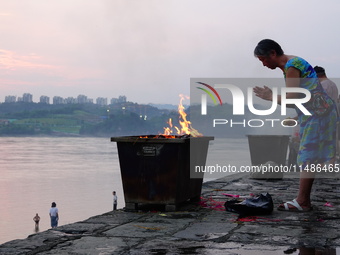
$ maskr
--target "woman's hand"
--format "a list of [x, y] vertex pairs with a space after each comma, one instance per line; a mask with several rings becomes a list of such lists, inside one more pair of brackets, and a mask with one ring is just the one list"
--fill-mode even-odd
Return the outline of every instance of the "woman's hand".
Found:
[[265, 86], [263, 88], [256, 86], [257, 87], [253, 88], [253, 91], [257, 97], [259, 97], [265, 100], [272, 101], [273, 98], [272, 91], [269, 87]]

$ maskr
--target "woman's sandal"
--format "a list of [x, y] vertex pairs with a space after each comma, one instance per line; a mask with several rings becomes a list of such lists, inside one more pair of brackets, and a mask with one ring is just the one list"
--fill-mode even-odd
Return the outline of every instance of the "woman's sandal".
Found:
[[[278, 206], [280, 207], [276, 208], [281, 211], [299, 212], [307, 212], [313, 209], [311, 208], [313, 207], [304, 207], [304, 208], [300, 206], [298, 202], [297, 202], [295, 198], [294, 200], [287, 202], [284, 203]], [[295, 207], [290, 207], [287, 205], [291, 205]]]

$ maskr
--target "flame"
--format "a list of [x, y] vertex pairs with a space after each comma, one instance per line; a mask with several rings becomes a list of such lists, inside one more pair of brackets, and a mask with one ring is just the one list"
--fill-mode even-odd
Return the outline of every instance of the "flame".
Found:
[[162, 135], [162, 137], [167, 138], [176, 138], [176, 136], [174, 135]]
[[191, 122], [187, 120], [187, 115], [184, 110], [183, 101], [186, 97], [188, 99], [190, 98], [185, 96], [181, 94], [180, 95], [180, 102], [178, 106], [179, 120], [180, 128], [176, 126], [173, 126], [171, 117], [167, 122], [169, 126], [164, 128], [164, 132], [162, 135], [166, 136], [168, 135], [172, 135], [174, 132], [173, 130], [175, 129], [175, 133], [178, 135], [190, 135], [194, 137], [201, 136], [203, 136], [197, 130], [191, 127]]
[[177, 138], [176, 135], [165, 135], [161, 134], [159, 135], [155, 135], [147, 136], [149, 135], [143, 136], [139, 136], [139, 138], [149, 139], [150, 138]]
[[170, 135], [174, 132], [172, 130], [173, 126], [172, 123], [172, 119], [170, 118], [167, 123], [168, 123], [169, 127], [164, 127], [164, 131], [163, 135]]

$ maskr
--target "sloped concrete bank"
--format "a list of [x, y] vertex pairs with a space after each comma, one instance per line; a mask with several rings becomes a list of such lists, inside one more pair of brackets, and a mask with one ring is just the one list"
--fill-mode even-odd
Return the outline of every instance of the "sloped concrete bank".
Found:
[[272, 196], [276, 206], [283, 201], [287, 201], [294, 198], [298, 189], [298, 179], [286, 174], [282, 180], [255, 180], [248, 178], [248, 174], [238, 174], [209, 182], [203, 183], [202, 196], [202, 201], [201, 205], [189, 204], [183, 205], [180, 211], [174, 212], [151, 211], [145, 212], [130, 212], [119, 210], [92, 217], [84, 221], [66, 225], [35, 234], [21, 240], [14, 240], [0, 245], [0, 254], [56, 254], [60, 255], [79, 254], [212, 254], [298, 254], [299, 250], [304, 248], [317, 249], [321, 251], [333, 251], [340, 246], [340, 191], [339, 178], [316, 179], [314, 187], [313, 196], [313, 211], [301, 213], [285, 212], [274, 210], [272, 214], [259, 217], [249, 217], [244, 220], [237, 220], [237, 214], [224, 211], [223, 204], [229, 199], [224, 193], [246, 196], [251, 193], [255, 194], [269, 192]]

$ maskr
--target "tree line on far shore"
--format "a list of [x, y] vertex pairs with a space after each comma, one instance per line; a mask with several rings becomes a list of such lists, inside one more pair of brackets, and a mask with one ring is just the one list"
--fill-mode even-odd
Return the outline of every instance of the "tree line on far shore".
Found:
[[[180, 127], [179, 120], [182, 120], [177, 110], [169, 109], [160, 109], [152, 105], [141, 105], [136, 103], [128, 102], [113, 105], [103, 106], [95, 104], [78, 104], [54, 105], [38, 103], [31, 103], [18, 102], [14, 103], [0, 103], [0, 136], [35, 136], [39, 135], [48, 136], [101, 136], [146, 135], [155, 135], [164, 133], [164, 128], [169, 126], [168, 122], [171, 117], [173, 126]], [[248, 128], [228, 128], [224, 126], [213, 129], [211, 128], [213, 119], [222, 116], [228, 117], [232, 116], [232, 105], [224, 104], [222, 107], [218, 106], [208, 106], [209, 115], [201, 117], [199, 105], [185, 108], [188, 121], [192, 116], [192, 127], [196, 129], [204, 135], [215, 135], [229, 137], [243, 136], [249, 131]], [[236, 121], [241, 118], [233, 116]], [[243, 118], [249, 116], [248, 112]]]
[[150, 134], [158, 134], [163, 132], [163, 127], [167, 125], [168, 118], [178, 119], [178, 113], [173, 110], [162, 109], [149, 105], [141, 105], [129, 102], [106, 106], [101, 106], [94, 104], [51, 105], [50, 104], [32, 103], [17, 102], [13, 103], [4, 103], [0, 104], [0, 136], [32, 136], [36, 135], [59, 136], [94, 136]]

